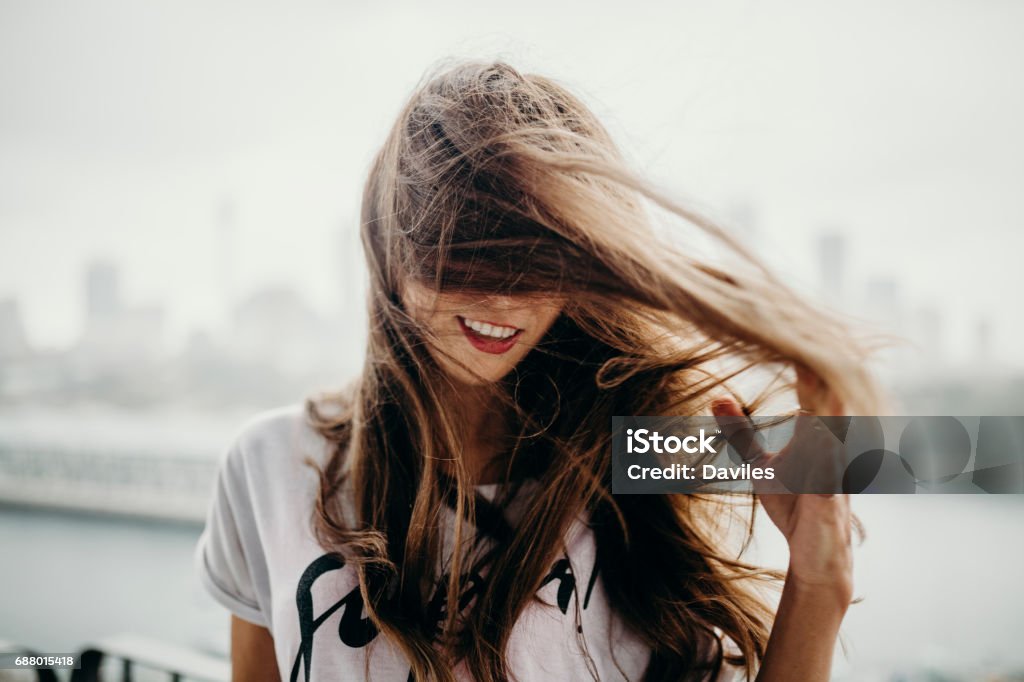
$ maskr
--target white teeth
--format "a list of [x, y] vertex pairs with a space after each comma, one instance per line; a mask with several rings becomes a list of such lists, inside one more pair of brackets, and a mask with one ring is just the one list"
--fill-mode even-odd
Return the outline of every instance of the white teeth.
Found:
[[463, 318], [465, 325], [479, 334], [495, 338], [502, 339], [507, 338], [515, 334], [518, 330], [517, 328], [494, 325], [465, 318]]

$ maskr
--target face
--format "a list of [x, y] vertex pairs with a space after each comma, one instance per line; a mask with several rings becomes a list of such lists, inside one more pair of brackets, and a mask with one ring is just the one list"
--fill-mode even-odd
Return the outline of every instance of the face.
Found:
[[[427, 327], [438, 340], [429, 349], [440, 366], [461, 383], [472, 385], [497, 382], [508, 374], [539, 342], [560, 314], [563, 304], [559, 299], [530, 296], [487, 296], [479, 294], [441, 293], [415, 282], [405, 282], [401, 298], [406, 309], [417, 322]], [[466, 368], [454, 362], [451, 358], [457, 358]]]

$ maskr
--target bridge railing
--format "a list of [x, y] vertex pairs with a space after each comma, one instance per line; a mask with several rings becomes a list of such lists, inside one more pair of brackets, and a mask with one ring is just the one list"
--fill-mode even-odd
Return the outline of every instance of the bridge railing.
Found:
[[[231, 675], [229, 662], [223, 658], [178, 645], [132, 634], [124, 634], [102, 639], [84, 646], [79, 653], [80, 667], [70, 670], [39, 668], [35, 670], [36, 680], [40, 682], [146, 682], [161, 680], [172, 682], [229, 682]], [[37, 653], [23, 647], [0, 646], [0, 650], [28, 655]], [[4, 679], [1, 670], [0, 679]]]

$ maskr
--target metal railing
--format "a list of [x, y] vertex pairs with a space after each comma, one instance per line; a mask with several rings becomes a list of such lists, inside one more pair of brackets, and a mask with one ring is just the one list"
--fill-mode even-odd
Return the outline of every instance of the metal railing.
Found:
[[[37, 668], [35, 672], [38, 682], [60, 682], [65, 679], [71, 682], [135, 682], [140, 672], [148, 680], [163, 679], [173, 682], [228, 682], [230, 678], [230, 663], [223, 658], [170, 643], [130, 634], [125, 634], [102, 639], [83, 647], [79, 654], [79, 667], [69, 671], [64, 671], [48, 668]], [[16, 651], [25, 655], [39, 654], [24, 647], [4, 647], [5, 651]]]

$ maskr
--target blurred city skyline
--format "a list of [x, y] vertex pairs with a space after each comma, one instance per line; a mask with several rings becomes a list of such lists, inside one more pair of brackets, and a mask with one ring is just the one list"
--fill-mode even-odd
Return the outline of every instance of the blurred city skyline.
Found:
[[[79, 285], [82, 324], [73, 343], [59, 349], [35, 346], [24, 331], [23, 310], [18, 299], [0, 297], [0, 400], [9, 404], [104, 404], [136, 407], [183, 406], [230, 411], [247, 405], [253, 409], [298, 400], [313, 392], [337, 388], [360, 370], [365, 346], [365, 264], [349, 230], [337, 233], [339, 272], [343, 281], [334, 310], [322, 315], [294, 286], [269, 281], [248, 292], [236, 292], [228, 276], [215, 293], [224, 312], [215, 328], [193, 327], [181, 343], [172, 343], [166, 327], [167, 301], [134, 302], [125, 293], [121, 263], [102, 259], [89, 262]], [[1024, 407], [1024, 374], [993, 350], [994, 321], [986, 316], [960, 316], [931, 302], [906, 298], [901, 273], [880, 273], [866, 280], [851, 279], [850, 236], [831, 227], [815, 235], [810, 248], [816, 277], [802, 285], [805, 294], [848, 316], [857, 332], [895, 336], [896, 344], [879, 352], [875, 362], [884, 382], [902, 398], [909, 414], [931, 407], [950, 413], [1003, 413]], [[729, 219], [739, 235], [756, 251], [763, 243], [755, 208], [748, 204], [733, 205]], [[951, 351], [951, 338], [957, 332], [968, 335], [968, 361]], [[233, 248], [225, 235], [222, 272], [231, 273]], [[233, 210], [222, 210], [222, 236], [233, 231]]]
[[1017, 33], [1024, 6], [997, 2], [936, 5], [916, 2], [830, 6], [801, 2], [768, 8], [748, 2], [671, 6], [637, 3], [596, 8], [569, 3], [487, 8], [456, 1], [442, 14], [409, 2], [354, 9], [322, 3], [250, 7], [240, 14], [230, 2], [188, 6], [106, 0], [53, 12], [32, 3], [6, 3], [0, 13], [0, 85], [6, 94], [0, 126], [0, 299], [17, 300], [27, 341], [35, 348], [70, 348], [85, 326], [81, 280], [92, 261], [117, 263], [127, 304], [163, 306], [167, 343], [180, 350], [197, 330], [221, 334], [233, 301], [273, 286], [290, 288], [321, 317], [344, 320], [363, 315], [361, 298], [345, 296], [351, 288], [345, 261], [366, 167], [403, 100], [427, 68], [446, 56], [494, 57], [560, 79], [592, 105], [637, 166], [662, 187], [728, 223], [736, 205], [752, 207], [762, 254], [796, 283], [813, 290], [819, 281], [818, 237], [832, 231], [845, 235], [846, 281], [901, 300], [908, 310], [929, 309], [942, 321], [946, 356], [972, 360], [979, 336], [987, 335], [991, 359], [1020, 368], [1015, 339], [1024, 331], [1024, 312], [1004, 302], [1024, 281], [1013, 259], [1024, 245], [1024, 206], [1015, 198], [1022, 181], [1024, 94], [1009, 74], [1024, 55]]

